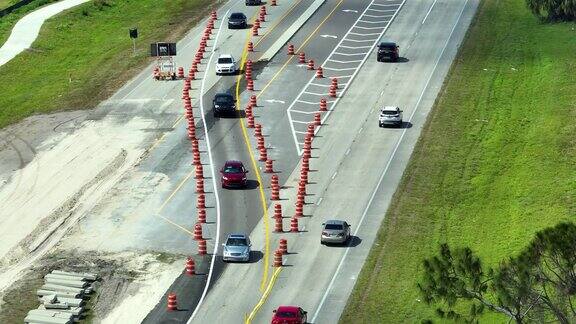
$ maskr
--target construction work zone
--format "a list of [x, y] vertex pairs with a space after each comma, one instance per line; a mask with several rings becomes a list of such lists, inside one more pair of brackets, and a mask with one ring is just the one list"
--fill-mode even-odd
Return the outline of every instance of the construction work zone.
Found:
[[80, 321], [83, 317], [85, 303], [95, 289], [95, 283], [100, 279], [96, 274], [86, 273], [65, 272], [65, 271], [54, 270], [44, 277], [45, 283], [41, 288], [37, 290], [37, 295], [41, 304], [37, 309], [30, 310], [24, 320], [25, 323], [60, 324], [67, 324]]

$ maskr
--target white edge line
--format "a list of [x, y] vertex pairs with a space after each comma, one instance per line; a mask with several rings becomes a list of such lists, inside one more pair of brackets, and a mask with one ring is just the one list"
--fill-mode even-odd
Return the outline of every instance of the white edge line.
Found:
[[[213, 273], [214, 266], [218, 251], [220, 228], [220, 203], [218, 195], [218, 189], [216, 185], [216, 181], [212, 181], [214, 188], [214, 193], [216, 200], [216, 229], [214, 249], [206, 282], [204, 289], [194, 311], [186, 323], [190, 324], [192, 320], [198, 312], [201, 305], [207, 294], [209, 288]], [[216, 179], [214, 168], [214, 164], [210, 147], [210, 142], [207, 125], [205, 118], [203, 100], [203, 95], [206, 79], [205, 75], [202, 79], [200, 93], [200, 107], [206, 142], [212, 177], [212, 179]], [[231, 8], [226, 11], [226, 12], [220, 19], [220, 23], [211, 54], [207, 63], [207, 71], [211, 65], [212, 60], [215, 53], [214, 49], [215, 49], [221, 32], [224, 21], [223, 17], [228, 17], [228, 13], [230, 12]]]
[[[400, 144], [402, 141], [407, 129], [405, 128], [396, 144], [394, 149], [380, 177], [376, 187], [375, 187], [358, 224], [354, 232], [354, 236], [356, 236], [361, 226], [371, 204], [388, 170]], [[457, 20], [451, 31], [451, 32], [437, 60], [431, 73], [411, 115], [408, 121], [411, 121], [419, 107], [421, 101], [435, 72], [438, 65], [443, 56], [446, 49], [452, 37], [454, 31], [458, 25], [469, 0], [466, 0]], [[350, 246], [347, 246], [344, 254], [322, 298], [320, 303], [317, 308], [311, 321], [315, 323], [317, 317], [328, 295], [331, 290], [337, 276], [350, 250]], [[404, 0], [403, 4], [407, 0]]]

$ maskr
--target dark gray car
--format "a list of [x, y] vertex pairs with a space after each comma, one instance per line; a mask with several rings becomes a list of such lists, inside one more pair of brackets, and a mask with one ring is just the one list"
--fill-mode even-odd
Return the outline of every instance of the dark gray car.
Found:
[[227, 116], [234, 116], [236, 113], [235, 99], [231, 94], [225, 93], [217, 93], [213, 100], [213, 113], [214, 117]]
[[340, 244], [347, 243], [350, 238], [350, 226], [347, 222], [340, 220], [327, 220], [323, 225], [321, 236], [321, 244], [332, 243], [336, 244]]
[[247, 28], [247, 18], [244, 14], [239, 12], [235, 12], [230, 15], [228, 19], [228, 28], [230, 29], [234, 29], [238, 28], [242, 29]]

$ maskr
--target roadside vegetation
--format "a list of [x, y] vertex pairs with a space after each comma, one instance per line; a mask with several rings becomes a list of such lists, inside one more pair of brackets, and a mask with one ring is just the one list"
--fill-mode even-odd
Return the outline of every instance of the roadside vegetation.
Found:
[[[572, 23], [544, 24], [530, 12], [524, 0], [485, 0], [480, 3], [477, 14], [427, 122], [377, 238], [340, 322], [345, 323], [416, 323], [429, 319], [438, 320], [434, 307], [427, 306], [417, 286], [424, 272], [424, 260], [436, 255], [444, 242], [454, 249], [469, 247], [486, 267], [494, 268], [508, 256], [518, 255], [530, 242], [538, 231], [572, 219], [576, 213], [576, 136], [576, 62], [573, 57], [576, 52], [576, 25]], [[507, 322], [503, 315], [488, 313], [479, 318], [482, 323]]]
[[533, 14], [543, 21], [549, 22], [560, 21], [576, 21], [576, 0], [564, 0], [560, 1], [556, 0], [526, 0], [527, 6], [531, 10]]
[[446, 244], [442, 244], [438, 255], [424, 260], [424, 272], [418, 286], [426, 303], [435, 308], [439, 317], [466, 323], [475, 323], [482, 314], [489, 312], [498, 313], [508, 317], [509, 323], [513, 321], [518, 324], [527, 323], [543, 323], [550, 321], [567, 324], [576, 322], [576, 311], [574, 307], [576, 294], [576, 225], [572, 223], [561, 223], [554, 227], [547, 228], [537, 233], [528, 246], [524, 248], [520, 254], [505, 257], [495, 268], [487, 268], [470, 248], [460, 248], [453, 250]]
[[[180, 38], [212, 9], [219, 5], [220, 1], [211, 1], [208, 6], [203, 0], [95, 0], [79, 6], [46, 22], [31, 49], [21, 54], [0, 68], [0, 128], [34, 114], [65, 110], [92, 108], [115, 92], [119, 87], [136, 74], [150, 62], [149, 53], [149, 44], [158, 41], [175, 41]], [[137, 54], [133, 55], [132, 44], [127, 31], [132, 27], [138, 27]]]

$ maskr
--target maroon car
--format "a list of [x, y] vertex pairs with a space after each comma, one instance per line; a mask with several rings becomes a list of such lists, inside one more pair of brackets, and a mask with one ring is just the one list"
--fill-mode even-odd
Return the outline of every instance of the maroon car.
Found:
[[228, 160], [224, 165], [220, 171], [221, 175], [221, 184], [222, 188], [239, 187], [246, 187], [247, 183], [246, 173], [249, 171], [245, 169], [242, 162], [234, 160]]
[[271, 321], [271, 324], [305, 324], [307, 321], [307, 312], [301, 308], [296, 306], [280, 306], [275, 310], [273, 312], [274, 314]]

